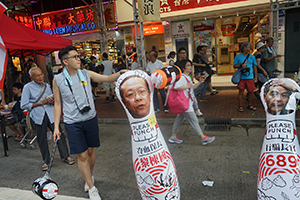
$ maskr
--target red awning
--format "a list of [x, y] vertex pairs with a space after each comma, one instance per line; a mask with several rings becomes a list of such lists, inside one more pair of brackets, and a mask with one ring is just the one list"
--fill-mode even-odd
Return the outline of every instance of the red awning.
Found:
[[27, 27], [11, 19], [4, 14], [0, 15], [0, 34], [8, 51], [11, 56], [16, 56], [21, 57], [23, 52], [23, 56], [38, 54], [43, 54], [47, 52], [51, 52], [60, 49], [69, 45], [72, 45], [72, 41], [70, 40], [57, 37], [46, 34]]

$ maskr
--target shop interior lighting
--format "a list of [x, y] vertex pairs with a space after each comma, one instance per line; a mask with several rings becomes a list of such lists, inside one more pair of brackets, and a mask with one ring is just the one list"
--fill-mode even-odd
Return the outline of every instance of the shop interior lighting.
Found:
[[222, 18], [222, 15], [220, 15], [220, 18]]
[[238, 11], [236, 16], [238, 17], [239, 15]]
[[254, 14], [257, 12], [254, 10], [253, 13]]
[[208, 18], [204, 17], [205, 20], [208, 20], [206, 19]]

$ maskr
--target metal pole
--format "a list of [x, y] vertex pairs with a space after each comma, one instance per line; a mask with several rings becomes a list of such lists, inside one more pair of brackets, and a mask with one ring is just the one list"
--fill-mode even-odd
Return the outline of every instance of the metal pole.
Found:
[[136, 4], [136, 0], [134, 0], [132, 1], [133, 7], [133, 15], [134, 21], [135, 35], [137, 55], [137, 62], [140, 67], [144, 69], [146, 68], [144, 45], [144, 38], [143, 27], [143, 23], [140, 24], [140, 35], [138, 30], [139, 22], [139, 16], [137, 10]]
[[270, 36], [273, 37], [273, 0], [269, 0], [271, 1], [271, 5], [270, 20]]
[[216, 67], [216, 72], [218, 75], [218, 54], [217, 51], [218, 53], [217, 48], [217, 33], [216, 24], [216, 20], [214, 20], [214, 25], [215, 39], [215, 53]]
[[260, 19], [261, 21], [260, 17], [260, 13], [258, 13], [258, 31], [260, 34]]
[[144, 35], [143, 22], [141, 22], [140, 25], [140, 31], [141, 39], [140, 37], [141, 45], [141, 49], [140, 53], [142, 54], [139, 55], [140, 59], [141, 67], [146, 70], [146, 62], [145, 55], [144, 40]]

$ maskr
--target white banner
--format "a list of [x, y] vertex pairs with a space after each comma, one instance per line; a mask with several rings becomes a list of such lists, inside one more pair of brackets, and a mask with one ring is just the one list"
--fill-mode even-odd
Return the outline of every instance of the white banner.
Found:
[[184, 21], [180, 22], [172, 23], [172, 33], [173, 39], [181, 39], [190, 37], [190, 31], [191, 27], [190, 25], [190, 21]]
[[153, 105], [153, 94], [154, 88], [151, 83], [150, 77], [145, 72], [138, 70], [132, 70], [134, 71], [129, 71], [119, 77], [117, 81], [115, 91], [127, 114], [131, 127], [132, 153], [133, 165], [138, 187], [143, 200], [155, 199], [156, 200], [180, 200], [180, 190], [174, 162], [163, 137], [155, 117]]
[[140, 22], [147, 22], [160, 21], [160, 1], [158, 0], [137, 0], [138, 5], [139, 19]]
[[296, 82], [287, 78], [283, 78], [281, 79], [272, 79], [266, 82], [262, 87], [260, 96], [266, 112], [266, 129], [259, 163], [258, 184], [258, 200], [273, 199], [283, 199], [300, 199], [300, 155], [299, 144], [296, 129], [295, 118], [297, 101], [300, 97], [300, 88]]

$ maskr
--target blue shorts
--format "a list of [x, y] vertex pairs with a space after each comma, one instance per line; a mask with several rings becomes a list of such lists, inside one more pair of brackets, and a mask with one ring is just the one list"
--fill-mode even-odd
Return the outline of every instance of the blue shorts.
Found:
[[67, 135], [69, 143], [70, 150], [70, 154], [79, 154], [84, 152], [90, 147], [99, 147], [100, 145], [99, 135], [99, 131], [97, 115], [95, 117], [89, 120], [77, 123], [71, 124], [65, 124], [65, 128]]

